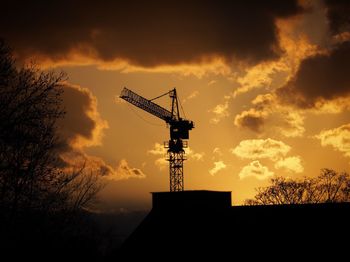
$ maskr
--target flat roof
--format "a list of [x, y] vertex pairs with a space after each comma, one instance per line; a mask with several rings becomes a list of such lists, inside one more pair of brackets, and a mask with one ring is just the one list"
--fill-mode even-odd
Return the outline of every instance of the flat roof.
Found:
[[174, 192], [167, 191], [151, 192], [149, 193], [154, 194], [161, 194], [165, 193], [163, 194], [170, 193], [191, 193], [189, 192], [204, 193], [230, 193], [233, 191], [222, 191], [206, 190], [186, 190], [182, 191], [178, 191]]
[[168, 192], [152, 192], [152, 205], [153, 209], [161, 210], [164, 209], [179, 209], [184, 208], [188, 209], [211, 208], [227, 208], [231, 207], [231, 191], [221, 191], [199, 190], [186, 190], [188, 191]]

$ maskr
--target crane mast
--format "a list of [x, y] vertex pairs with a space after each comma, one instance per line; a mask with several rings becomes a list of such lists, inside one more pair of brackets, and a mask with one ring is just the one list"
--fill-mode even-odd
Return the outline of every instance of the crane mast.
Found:
[[[164, 94], [153, 99], [149, 100], [124, 87], [121, 93], [120, 97], [135, 106], [165, 121], [170, 126], [170, 139], [164, 143], [164, 146], [167, 150], [167, 159], [169, 163], [170, 192], [184, 191], [184, 181], [183, 164], [186, 159], [184, 148], [186, 148], [188, 144], [186, 140], [189, 139], [189, 131], [195, 127], [193, 122], [180, 117], [179, 104], [176, 90], [175, 88]], [[166, 95], [169, 95], [171, 99], [171, 111], [170, 111], [151, 101]]]

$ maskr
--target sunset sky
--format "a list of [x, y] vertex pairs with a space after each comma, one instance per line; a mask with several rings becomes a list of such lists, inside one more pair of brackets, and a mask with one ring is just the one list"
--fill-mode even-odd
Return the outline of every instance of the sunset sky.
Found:
[[[268, 185], [270, 179], [277, 176], [296, 178], [317, 176], [323, 167], [350, 172], [350, 1], [287, 1], [263, 1], [259, 0], [225, 1], [194, 0], [144, 1], [15, 1], [1, 3], [0, 34], [12, 48], [19, 63], [34, 61], [41, 69], [67, 72], [67, 80], [63, 100], [67, 113], [66, 117], [60, 124], [60, 133], [71, 145], [61, 155], [72, 167], [86, 160], [89, 168], [102, 171], [106, 186], [100, 194], [100, 207], [119, 210], [146, 209], [151, 207], [151, 192], [169, 190], [169, 173], [162, 142], [169, 140], [169, 130], [163, 121], [119, 99], [119, 94], [124, 86], [149, 99], [156, 97], [176, 87], [187, 119], [194, 121], [195, 127], [190, 133], [188, 156], [184, 169], [186, 190], [199, 189], [232, 191], [232, 203], [237, 206], [255, 195], [255, 188]], [[163, 97], [156, 102], [169, 109], [170, 97]]]

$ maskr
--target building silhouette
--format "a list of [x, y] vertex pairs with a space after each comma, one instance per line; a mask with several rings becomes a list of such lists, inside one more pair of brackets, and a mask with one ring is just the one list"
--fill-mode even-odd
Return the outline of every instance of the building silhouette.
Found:
[[324, 254], [335, 256], [346, 256], [349, 248], [350, 231], [349, 227], [350, 219], [350, 203], [336, 203], [293, 205], [247, 206], [231, 206], [231, 192], [203, 191], [184, 191], [182, 192], [160, 192], [152, 193], [152, 200], [153, 208], [142, 222], [124, 243], [121, 250], [122, 257], [127, 260], [141, 257], [146, 259], [167, 261], [175, 259], [182, 260], [189, 258], [201, 259], [214, 258], [218, 261], [225, 258], [231, 258], [237, 261], [245, 261], [258, 257], [266, 259], [274, 258], [283, 261], [295, 258], [298, 262], [301, 257], [313, 257]]

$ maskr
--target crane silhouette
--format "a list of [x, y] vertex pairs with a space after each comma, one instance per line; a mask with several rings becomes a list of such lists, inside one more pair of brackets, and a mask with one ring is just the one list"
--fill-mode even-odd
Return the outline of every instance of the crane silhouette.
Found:
[[[153, 99], [149, 100], [124, 87], [121, 93], [120, 97], [135, 106], [165, 121], [170, 127], [170, 140], [164, 143], [164, 147], [167, 148], [167, 159], [169, 162], [170, 190], [171, 192], [182, 191], [184, 190], [184, 184], [183, 163], [185, 159], [186, 161], [184, 148], [188, 146], [187, 140], [189, 139], [189, 131], [195, 127], [193, 122], [180, 117], [179, 104], [176, 89], [174, 89]], [[171, 99], [171, 111], [168, 110], [157, 104], [151, 101], [164, 96], [168, 94]]]

